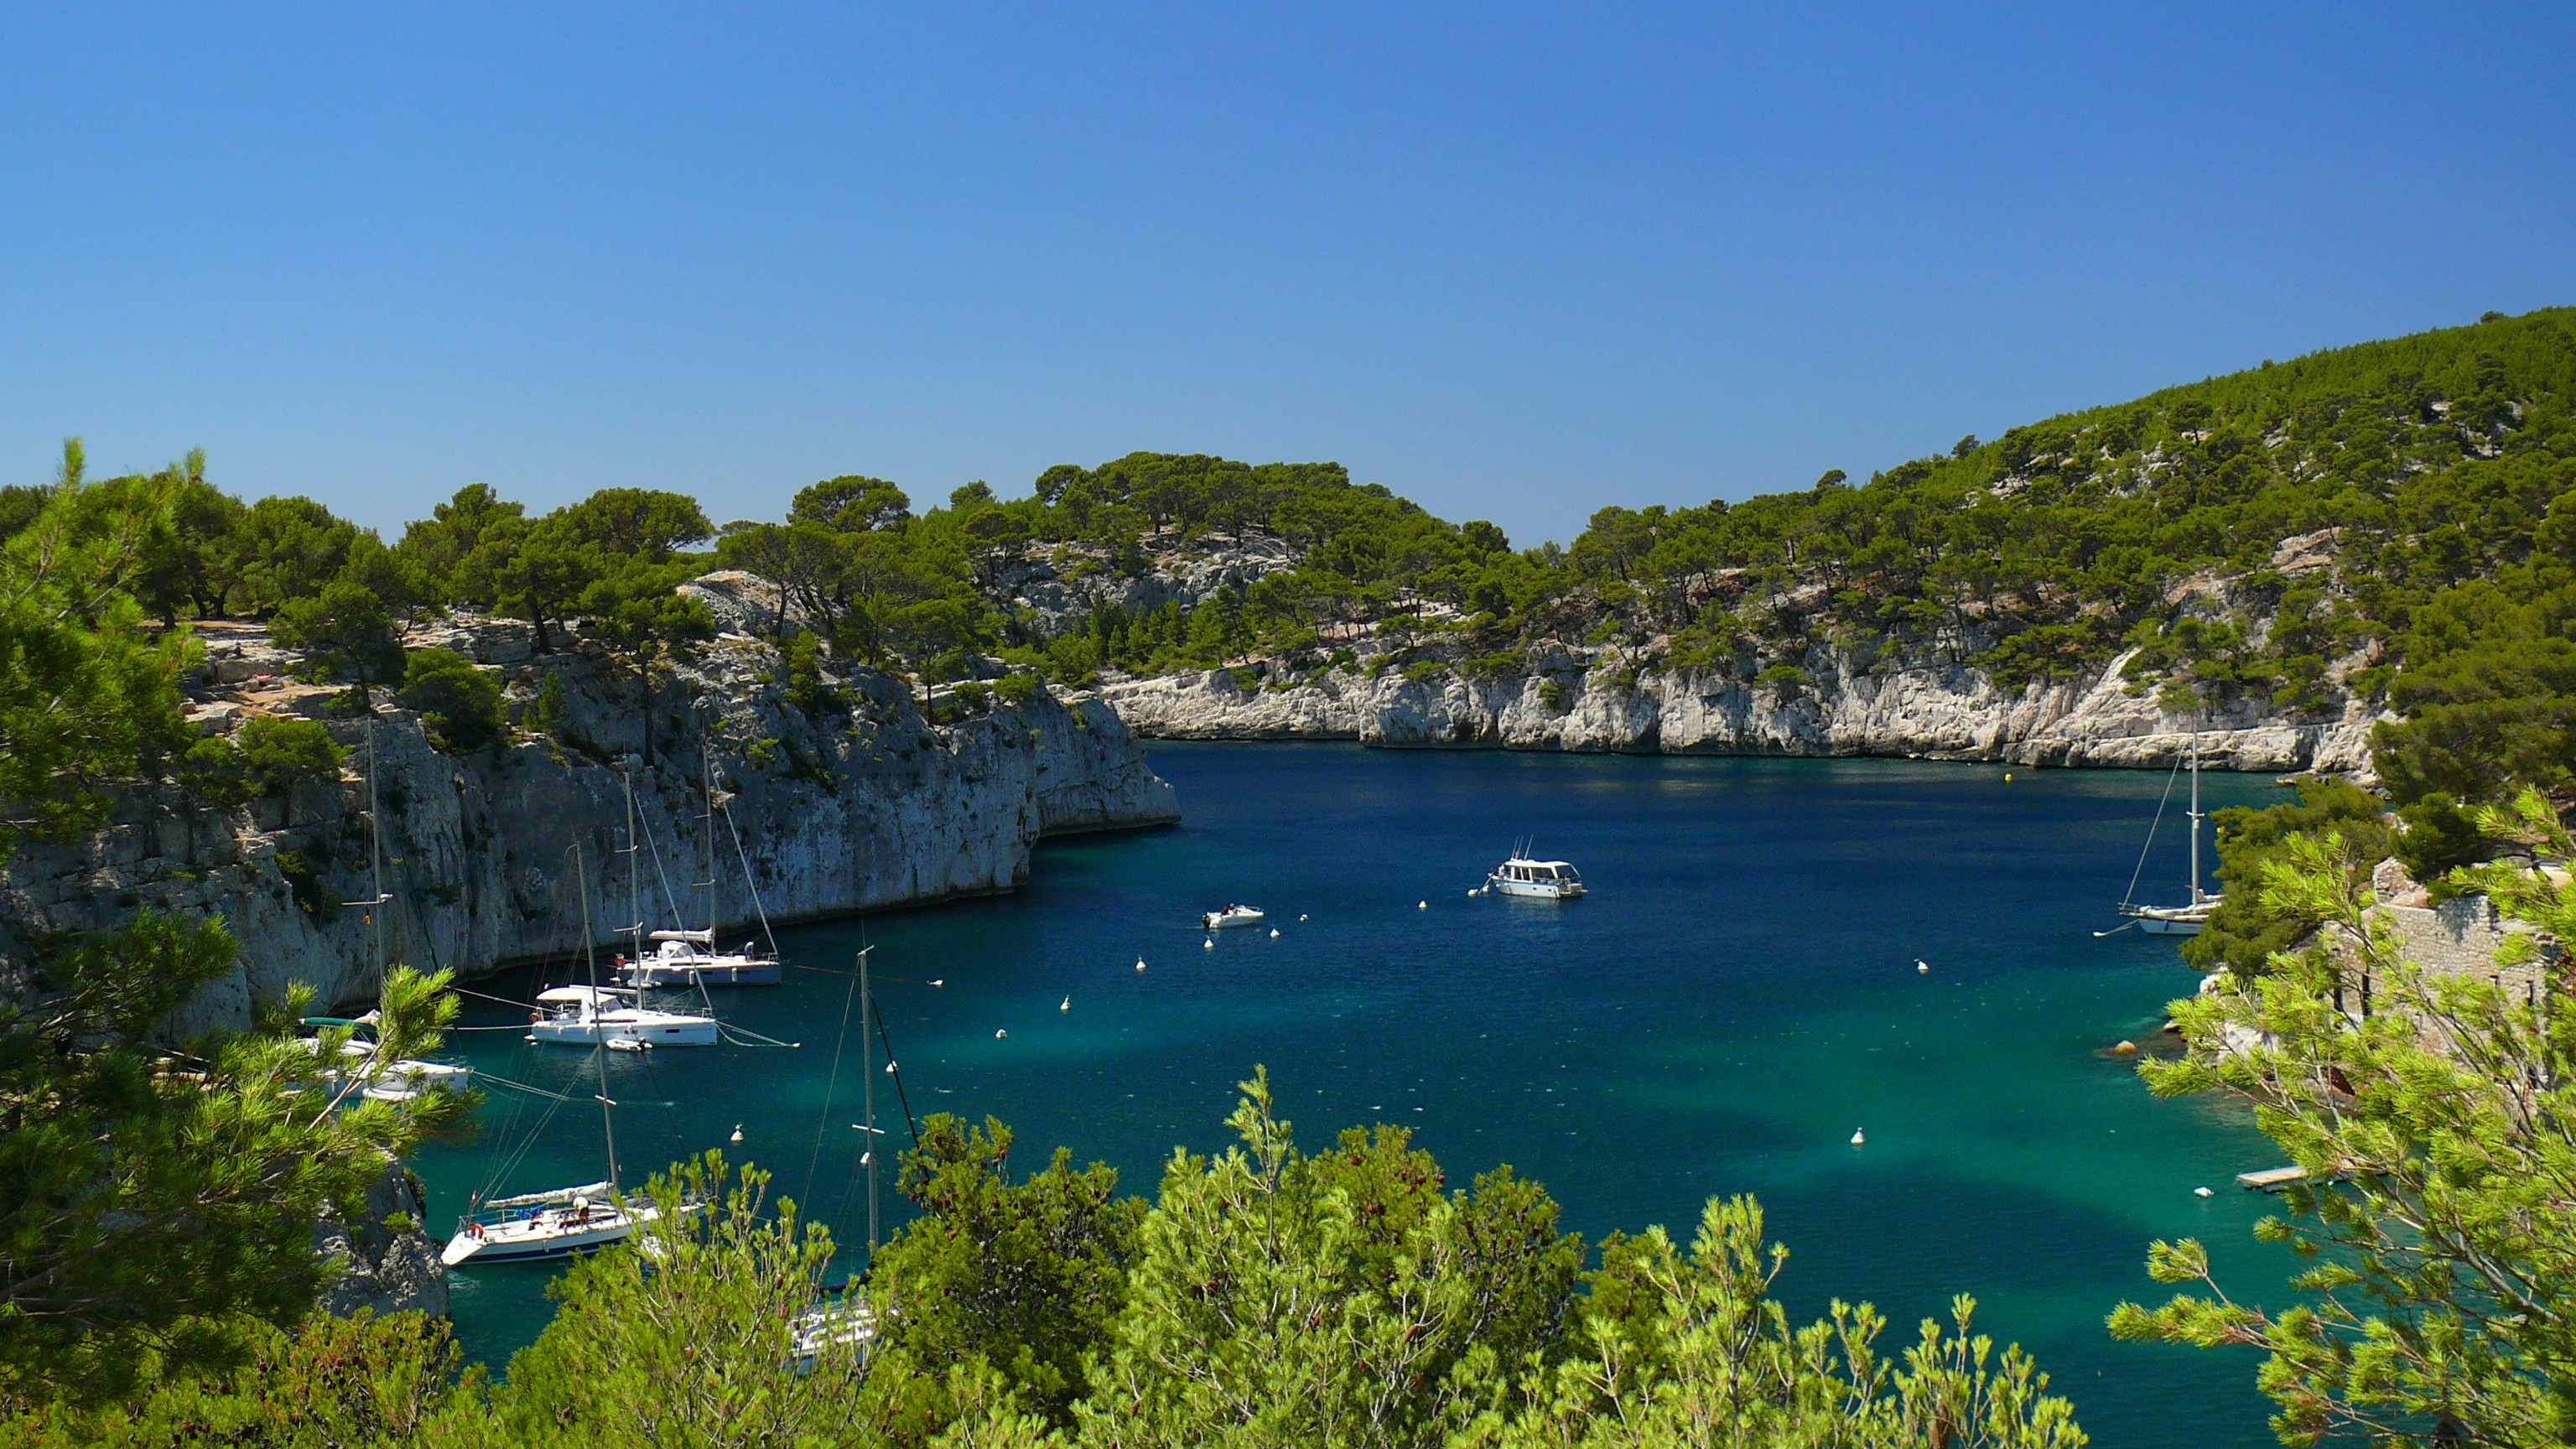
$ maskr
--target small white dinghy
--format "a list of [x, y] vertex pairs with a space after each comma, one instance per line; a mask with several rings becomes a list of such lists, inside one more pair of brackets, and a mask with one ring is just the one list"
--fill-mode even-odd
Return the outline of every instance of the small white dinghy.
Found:
[[1220, 911], [1208, 912], [1202, 918], [1206, 929], [1212, 931], [1226, 928], [1256, 926], [1266, 920], [1266, 915], [1261, 909], [1239, 904], [1230, 904]]
[[623, 1042], [650, 1047], [715, 1045], [718, 1040], [717, 1022], [710, 1016], [663, 1011], [642, 1005], [639, 992], [631, 989], [574, 985], [548, 989], [538, 994], [528, 1033], [533, 1041], [587, 1046]]

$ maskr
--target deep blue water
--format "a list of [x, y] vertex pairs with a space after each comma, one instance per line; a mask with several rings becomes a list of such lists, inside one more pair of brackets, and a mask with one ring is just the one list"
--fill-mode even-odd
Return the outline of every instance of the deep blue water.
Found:
[[[1348, 746], [1159, 745], [1151, 759], [1180, 789], [1183, 826], [1044, 843], [1022, 893], [782, 931], [790, 960], [844, 969], [865, 940], [912, 1110], [996, 1115], [1015, 1128], [1028, 1164], [1058, 1142], [1119, 1167], [1129, 1190], [1150, 1191], [1171, 1148], [1220, 1149], [1235, 1082], [1263, 1063], [1308, 1145], [1354, 1123], [1404, 1123], [1457, 1182], [1502, 1161], [1545, 1183], [1587, 1237], [1659, 1222], [1686, 1240], [1708, 1195], [1755, 1192], [1793, 1256], [1781, 1285], [1794, 1313], [1814, 1315], [1834, 1296], [1873, 1301], [1892, 1318], [1891, 1349], [1962, 1290], [1977, 1294], [1979, 1329], [2032, 1348], [2100, 1445], [2270, 1443], [2251, 1356], [2119, 1345], [2100, 1326], [2118, 1299], [2164, 1297], [2140, 1267], [2150, 1238], [2201, 1235], [2230, 1283], [2255, 1300], [2281, 1298], [2285, 1259], [2249, 1239], [2265, 1201], [2233, 1188], [2233, 1174], [2279, 1160], [2242, 1114], [2210, 1103], [2156, 1103], [2109, 1044], [2156, 1033], [2164, 1002], [2196, 984], [2166, 941], [2089, 935], [2112, 924], [2165, 776], [1909, 762], [1635, 758], [1364, 750]], [[626, 1176], [745, 1131], [741, 1148], [852, 1243], [866, 1236], [854, 1165], [858, 1045], [852, 1033], [828, 1118], [822, 1112], [846, 980], [794, 972], [786, 988], [717, 993], [728, 1020], [803, 1047], [673, 1050], [610, 1062]], [[469, 1352], [497, 1362], [543, 1326], [545, 1266], [460, 1273], [454, 1314]], [[1581, 866], [1594, 894], [1565, 906], [1464, 894], [1522, 836]], [[588, 1180], [604, 1166], [596, 1110], [565, 1107], [502, 1191]], [[531, 1123], [496, 1092], [487, 1144], [424, 1155], [437, 1228]], [[590, 1058], [492, 1030], [458, 1038], [482, 1068], [560, 1087]], [[1204, 950], [1197, 913], [1234, 899], [1264, 906], [1283, 935], [1231, 930]], [[2179, 820], [2169, 815], [2143, 896], [2182, 896]], [[2203, 785], [2212, 807], [2278, 798], [2266, 780], [2214, 776]], [[476, 1005], [468, 1023], [504, 1023], [508, 1009]], [[880, 1120], [901, 1132], [902, 1107], [881, 1098]]]

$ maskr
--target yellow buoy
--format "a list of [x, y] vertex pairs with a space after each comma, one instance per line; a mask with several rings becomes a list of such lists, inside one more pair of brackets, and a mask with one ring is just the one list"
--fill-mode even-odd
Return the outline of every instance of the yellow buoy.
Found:
[[2004, 778], [2006, 783], [2010, 783], [2013, 779], [2013, 775], [2008, 771]]

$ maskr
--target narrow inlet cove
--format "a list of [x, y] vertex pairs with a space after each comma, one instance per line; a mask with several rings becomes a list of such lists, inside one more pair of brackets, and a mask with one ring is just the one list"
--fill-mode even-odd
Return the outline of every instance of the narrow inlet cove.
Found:
[[[2249, 1237], [2267, 1203], [2231, 1181], [2278, 1158], [2243, 1114], [2203, 1102], [2155, 1103], [2112, 1042], [2154, 1038], [2167, 1000], [2196, 986], [2167, 939], [2105, 938], [2167, 780], [2163, 772], [2035, 771], [1937, 763], [1368, 751], [1347, 745], [1161, 745], [1151, 758], [1184, 802], [1179, 828], [1048, 841], [1019, 894], [781, 931], [789, 983], [712, 993], [727, 1022], [797, 1045], [619, 1053], [605, 1061], [626, 1181], [707, 1146], [761, 1165], [860, 1262], [866, 1231], [858, 1030], [841, 1028], [851, 962], [867, 944], [898, 1074], [876, 1073], [878, 1122], [902, 1145], [906, 1112], [996, 1116], [1014, 1129], [1024, 1168], [1059, 1144], [1118, 1167], [1125, 1190], [1150, 1194], [1172, 1149], [1222, 1150], [1236, 1082], [1262, 1063], [1309, 1149], [1353, 1124], [1399, 1124], [1440, 1157], [1454, 1187], [1501, 1162], [1545, 1183], [1586, 1238], [1658, 1223], [1686, 1241], [1708, 1196], [1755, 1193], [1792, 1258], [1779, 1286], [1794, 1316], [1865, 1298], [1888, 1315], [1891, 1350], [1960, 1291], [1977, 1295], [1979, 1330], [2032, 1349], [2099, 1445], [2267, 1442], [2251, 1357], [2114, 1344], [2100, 1325], [2118, 1298], [2162, 1298], [2141, 1267], [2151, 1238], [2199, 1235], [2231, 1282], [2259, 1299], [2281, 1298], [2289, 1259]], [[495, 1090], [483, 1141], [422, 1155], [437, 1233], [479, 1185], [507, 1193], [604, 1175], [596, 1056], [480, 1030], [453, 1039], [478, 1068], [575, 1097], [565, 1104]], [[467, 1351], [496, 1365], [543, 1328], [553, 1264], [474, 1266], [455, 1275], [454, 1314]], [[1522, 839], [1581, 868], [1592, 895], [1566, 904], [1467, 893]], [[2179, 788], [2140, 884], [2141, 900], [2185, 897]], [[2207, 775], [2208, 808], [2281, 798], [2268, 779]], [[1237, 900], [1268, 911], [1264, 928], [1203, 932], [1200, 914]], [[475, 988], [525, 998], [535, 978], [523, 972]], [[888, 1156], [882, 1190], [889, 1229], [903, 1219]], [[476, 1002], [466, 1024], [505, 1026], [509, 1008]]]

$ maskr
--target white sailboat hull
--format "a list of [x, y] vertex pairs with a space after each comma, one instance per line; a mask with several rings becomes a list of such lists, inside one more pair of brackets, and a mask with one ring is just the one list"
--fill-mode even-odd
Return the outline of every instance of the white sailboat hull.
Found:
[[631, 1015], [613, 1014], [588, 1018], [549, 1018], [530, 1023], [529, 1038], [542, 1043], [594, 1046], [622, 1041], [652, 1047], [716, 1045], [719, 1039], [717, 1025], [712, 1019], [639, 1012]]
[[675, 987], [775, 985], [783, 983], [782, 963], [740, 956], [724, 955], [711, 957], [655, 957], [627, 965], [617, 974], [622, 985], [640, 988], [671, 988]]
[[595, 1250], [630, 1238], [640, 1225], [658, 1218], [658, 1208], [638, 1204], [626, 1210], [597, 1204], [585, 1211], [573, 1206], [548, 1207], [521, 1218], [474, 1222], [459, 1230], [444, 1247], [441, 1255], [444, 1266], [454, 1267], [469, 1262], [505, 1262], [561, 1257]]
[[2198, 935], [2219, 903], [2212, 898], [2196, 906], [2181, 908], [2133, 908], [2130, 914], [2141, 933], [2149, 935], [2186, 937]]

